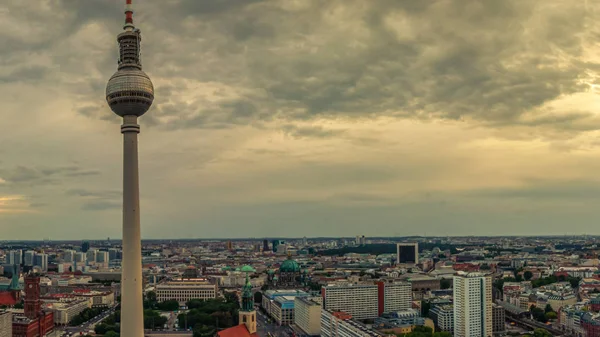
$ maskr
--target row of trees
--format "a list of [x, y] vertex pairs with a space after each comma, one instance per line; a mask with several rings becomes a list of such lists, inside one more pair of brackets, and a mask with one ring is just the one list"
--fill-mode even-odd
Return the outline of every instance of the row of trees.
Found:
[[503, 284], [506, 282], [520, 282], [524, 280], [531, 280], [532, 285], [533, 288], [537, 288], [543, 286], [548, 285], [559, 282], [569, 282], [572, 288], [577, 288], [581, 279], [576, 277], [567, 276], [561, 275], [557, 276], [553, 275], [547, 277], [534, 280], [531, 279], [533, 275], [530, 271], [525, 271], [521, 277], [518, 270], [515, 270], [515, 277], [507, 277], [499, 279], [494, 282], [494, 287], [498, 289], [501, 293], [503, 290]]
[[70, 326], [78, 326], [88, 321], [98, 315], [107, 310], [107, 308], [103, 307], [98, 307], [94, 308], [87, 308], [85, 309], [72, 319], [69, 323]]

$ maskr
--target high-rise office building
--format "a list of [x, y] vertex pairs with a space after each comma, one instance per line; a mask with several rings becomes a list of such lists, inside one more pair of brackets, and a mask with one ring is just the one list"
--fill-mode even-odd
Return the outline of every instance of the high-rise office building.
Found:
[[97, 254], [98, 250], [96, 249], [89, 249], [86, 253], [86, 260], [90, 263], [95, 263], [97, 259]]
[[43, 253], [39, 253], [34, 256], [34, 266], [39, 266], [43, 273], [48, 271], [48, 254]]
[[492, 277], [481, 273], [462, 273], [453, 278], [454, 304], [454, 336], [459, 337], [490, 337], [493, 335], [492, 314]]
[[24, 253], [24, 266], [32, 266], [34, 265], [35, 251], [29, 250]]
[[22, 250], [11, 250], [7, 255], [7, 264], [14, 265], [21, 265], [23, 264], [22, 255]]
[[111, 248], [108, 250], [109, 256], [109, 260], [113, 260], [120, 259], [119, 254], [119, 250], [116, 248]]
[[81, 251], [85, 253], [89, 250], [90, 246], [89, 242], [83, 242], [81, 246]]
[[86, 260], [86, 253], [82, 252], [76, 252], [75, 257], [75, 262], [80, 265], [80, 266], [85, 264]]
[[74, 262], [75, 260], [75, 253], [77, 253], [73, 250], [64, 250], [62, 254], [62, 258], [64, 261], [65, 262]]
[[264, 240], [263, 241], [263, 252], [267, 252], [269, 251], [269, 247], [268, 240], [266, 239]]
[[108, 264], [110, 259], [109, 256], [109, 252], [105, 251], [98, 251], [96, 257], [96, 262], [101, 263]]
[[397, 258], [396, 263], [403, 265], [414, 265], [419, 263], [418, 243], [397, 243]]

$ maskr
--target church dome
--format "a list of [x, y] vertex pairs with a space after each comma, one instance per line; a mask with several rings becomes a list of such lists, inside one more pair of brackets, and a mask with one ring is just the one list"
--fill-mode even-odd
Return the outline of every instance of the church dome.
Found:
[[300, 272], [301, 269], [299, 264], [295, 261], [291, 259], [288, 259], [282, 263], [279, 270], [281, 271], [279, 272]]

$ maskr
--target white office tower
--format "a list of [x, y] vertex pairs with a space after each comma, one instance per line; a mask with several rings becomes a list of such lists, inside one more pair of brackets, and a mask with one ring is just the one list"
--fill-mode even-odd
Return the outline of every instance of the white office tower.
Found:
[[62, 253], [62, 254], [64, 262], [74, 262], [75, 260], [75, 253], [77, 253], [73, 250], [67, 250]]
[[38, 254], [37, 253], [34, 257], [34, 266], [35, 266], [39, 267], [42, 271], [43, 272], [47, 272], [48, 270], [48, 254], [42, 253]]
[[9, 252], [8, 255], [7, 263], [11, 265], [21, 265], [23, 261], [22, 260], [22, 251], [20, 250], [13, 250]]
[[86, 258], [88, 262], [92, 263], [96, 262], [97, 258], [98, 249], [91, 249], [89, 250], [88, 250], [86, 254]]
[[86, 260], [86, 253], [81, 252], [77, 252], [75, 255], [75, 262], [80, 266], [82, 265], [80, 264], [85, 264]]
[[490, 337], [493, 335], [492, 326], [492, 278], [482, 273], [461, 273], [453, 278], [454, 303], [454, 336], [459, 337]]
[[24, 254], [24, 266], [32, 266], [34, 265], [35, 251], [33, 251], [29, 250], [31, 251], [26, 251]]

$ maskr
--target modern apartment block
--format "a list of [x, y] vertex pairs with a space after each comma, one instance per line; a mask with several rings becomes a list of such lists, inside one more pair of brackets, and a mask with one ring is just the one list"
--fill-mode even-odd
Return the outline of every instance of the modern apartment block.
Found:
[[192, 299], [213, 299], [217, 297], [218, 291], [217, 285], [206, 279], [188, 279], [184, 280], [170, 281], [165, 283], [157, 284], [156, 289], [157, 300], [160, 302], [173, 299], [178, 301], [182, 304]]
[[378, 288], [379, 316], [383, 313], [402, 311], [410, 309], [412, 305], [412, 285], [408, 282], [378, 282]]
[[493, 335], [492, 312], [492, 277], [481, 273], [462, 273], [453, 278], [454, 302], [454, 336], [459, 337], [489, 337]]
[[373, 284], [358, 284], [336, 285], [326, 286], [322, 288], [323, 306], [326, 309], [345, 312], [351, 315], [356, 319], [372, 319], [378, 317], [386, 312], [393, 312], [406, 310], [411, 307], [412, 295], [412, 291], [411, 284], [407, 282], [389, 282], [379, 281]]
[[318, 336], [321, 332], [321, 304], [313, 301], [309, 298], [295, 297], [295, 314], [294, 323], [308, 335], [313, 336]]
[[326, 286], [322, 288], [323, 308], [332, 311], [342, 311], [349, 314], [356, 319], [373, 319], [379, 316], [378, 293], [379, 286], [375, 284], [361, 285], [338, 285]]
[[323, 309], [321, 312], [321, 337], [375, 337], [384, 336], [384, 335], [374, 330], [373, 330], [362, 324], [353, 320], [351, 315], [347, 313], [338, 311], [334, 311]]

